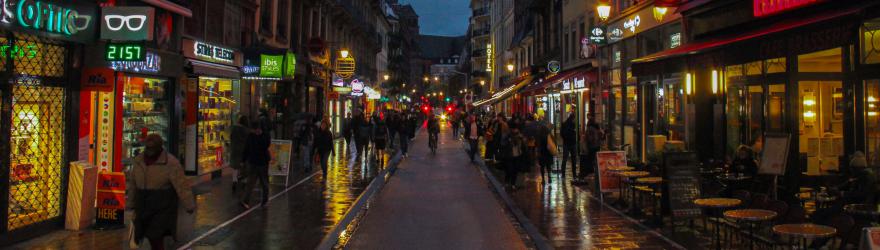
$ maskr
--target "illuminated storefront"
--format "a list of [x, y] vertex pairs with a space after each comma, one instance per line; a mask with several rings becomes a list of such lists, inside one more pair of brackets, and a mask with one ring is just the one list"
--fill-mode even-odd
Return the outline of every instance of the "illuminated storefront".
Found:
[[[285, 112], [291, 111], [288, 107], [291, 103], [283, 93], [290, 93], [295, 84], [293, 81], [295, 76], [297, 59], [295, 54], [282, 49], [249, 49], [244, 51], [244, 65], [242, 69], [242, 94], [240, 107], [242, 115], [246, 115], [252, 118], [258, 117], [260, 110], [264, 110], [278, 118], [282, 118]], [[273, 128], [273, 138], [279, 138], [283, 136], [280, 132], [286, 130], [283, 123], [274, 123]]]
[[[95, 30], [94, 24], [86, 24], [81, 20], [94, 18], [95, 5], [91, 3], [71, 4], [67, 1], [6, 1], [0, 12], [0, 46], [0, 97], [0, 171], [0, 195], [6, 196], [0, 203], [3, 207], [0, 217], [0, 246], [27, 239], [61, 228], [65, 206], [68, 163], [76, 153], [76, 149], [69, 147], [73, 135], [69, 121], [76, 108], [71, 99], [72, 91], [70, 77], [75, 70], [70, 63], [75, 51], [83, 48], [82, 44], [94, 42]], [[26, 11], [61, 11], [69, 14], [47, 22], [48, 27], [34, 26], [34, 21], [21, 14]], [[63, 27], [56, 30], [50, 27]]]
[[185, 133], [185, 168], [188, 173], [200, 175], [211, 174], [219, 177], [221, 169], [227, 166], [228, 153], [225, 149], [230, 143], [229, 130], [241, 111], [240, 103], [241, 97], [241, 73], [238, 67], [242, 66], [242, 57], [241, 53], [228, 48], [202, 42], [184, 39], [183, 44], [184, 56], [188, 58], [187, 63], [192, 64], [193, 74], [198, 77], [188, 79], [186, 85], [185, 94], [186, 104], [183, 109]]
[[[880, 6], [875, 2], [852, 2], [818, 1], [810, 5], [781, 5], [766, 9], [755, 9], [751, 1], [741, 1], [692, 12], [697, 14], [685, 17], [685, 22], [723, 22], [727, 27], [695, 27], [687, 37], [701, 37], [680, 47], [635, 60], [634, 73], [641, 79], [652, 79], [651, 75], [677, 75], [683, 90], [665, 91], [665, 95], [684, 92], [691, 113], [700, 118], [692, 122], [698, 136], [693, 139], [694, 146], [705, 150], [698, 151], [703, 158], [731, 156], [736, 148], [742, 145], [761, 148], [766, 134], [788, 134], [791, 138], [786, 176], [793, 180], [802, 173], [809, 175], [822, 175], [838, 171], [845, 171], [846, 163], [838, 160], [857, 151], [865, 152], [872, 167], [878, 164], [877, 82], [880, 65], [878, 43]], [[730, 16], [717, 15], [733, 9], [750, 15]], [[722, 28], [729, 32], [717, 32]], [[765, 16], [772, 12], [773, 18]]]

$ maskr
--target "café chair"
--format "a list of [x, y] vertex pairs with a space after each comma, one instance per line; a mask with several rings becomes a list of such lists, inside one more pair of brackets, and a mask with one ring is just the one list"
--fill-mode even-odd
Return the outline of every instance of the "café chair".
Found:
[[844, 214], [838, 214], [831, 217], [826, 225], [834, 228], [837, 230], [837, 234], [826, 243], [829, 249], [842, 249], [846, 248], [849, 239], [849, 235], [855, 227], [855, 221], [850, 215]]
[[767, 205], [769, 198], [766, 194], [762, 194], [758, 193], [753, 195], [752, 194], [751, 201], [748, 207], [750, 208], [757, 209], [765, 209]]

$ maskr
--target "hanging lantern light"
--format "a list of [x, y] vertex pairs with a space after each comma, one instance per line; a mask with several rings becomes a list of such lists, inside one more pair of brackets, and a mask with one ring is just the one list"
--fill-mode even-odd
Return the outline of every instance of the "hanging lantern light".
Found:
[[653, 9], [653, 16], [656, 21], [661, 22], [662, 22], [668, 10], [668, 8], [667, 7], [663, 7], [655, 6]]
[[608, 0], [602, 0], [598, 1], [597, 9], [597, 13], [600, 19], [603, 21], [607, 20], [610, 16], [611, 6]]

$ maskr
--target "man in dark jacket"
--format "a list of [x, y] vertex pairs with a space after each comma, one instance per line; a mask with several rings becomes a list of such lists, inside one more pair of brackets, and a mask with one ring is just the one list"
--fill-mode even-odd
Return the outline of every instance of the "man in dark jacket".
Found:
[[574, 119], [575, 115], [571, 113], [561, 126], [561, 136], [563, 140], [563, 147], [561, 167], [561, 175], [563, 180], [565, 177], [566, 162], [570, 159], [571, 165], [572, 177], [575, 178], [577, 177], [576, 171], [577, 161], [576, 157], [577, 155], [577, 126]]
[[261, 206], [265, 207], [268, 201], [268, 167], [271, 157], [269, 152], [269, 148], [271, 144], [271, 140], [269, 134], [262, 131], [260, 122], [254, 122], [252, 125], [252, 132], [248, 137], [248, 144], [245, 150], [244, 160], [248, 165], [250, 173], [246, 188], [241, 194], [240, 204], [246, 208], [250, 207], [249, 202], [252, 191], [258, 180], [260, 182], [262, 199]]
[[334, 151], [333, 142], [333, 134], [330, 128], [330, 123], [329, 118], [324, 118], [321, 122], [319, 129], [315, 132], [315, 147], [316, 153], [320, 159], [321, 168], [324, 179], [322, 180], [327, 181], [327, 172], [329, 156]]
[[360, 121], [355, 129], [355, 141], [357, 150], [357, 154], [358, 158], [362, 155], [365, 157], [369, 156], [367, 150], [369, 149], [368, 145], [369, 145], [373, 128], [373, 125], [370, 120], [370, 116], [364, 115], [359, 117]]
[[464, 125], [464, 137], [468, 140], [469, 144], [469, 152], [470, 161], [473, 163], [475, 159], [475, 155], [479, 152], [478, 144], [479, 138], [482, 133], [483, 128], [481, 123], [473, 115], [467, 116], [467, 121]]

